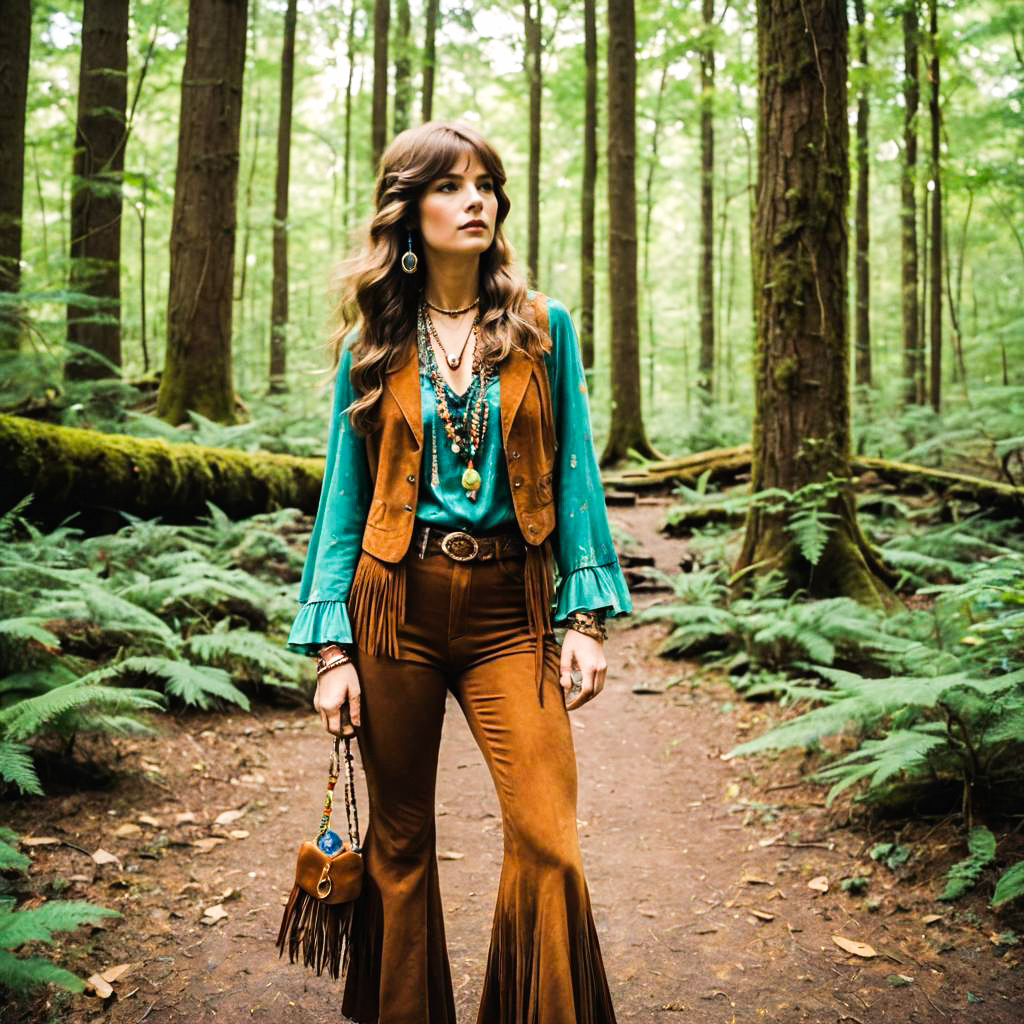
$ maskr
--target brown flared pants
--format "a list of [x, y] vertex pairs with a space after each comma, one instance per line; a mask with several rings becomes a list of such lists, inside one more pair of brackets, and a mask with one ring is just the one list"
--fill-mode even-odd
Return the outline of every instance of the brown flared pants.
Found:
[[534, 684], [535, 643], [527, 622], [523, 560], [455, 562], [443, 553], [420, 559], [412, 548], [406, 558], [405, 620], [398, 628], [399, 658], [373, 656], [360, 648], [354, 658], [363, 693], [359, 744], [369, 792], [370, 822], [364, 845], [366, 881], [357, 909], [357, 921], [342, 1010], [353, 1021], [386, 1024], [456, 1024], [436, 859], [434, 806], [437, 763], [447, 692], [453, 693], [487, 762], [499, 798], [503, 821], [504, 855], [478, 1024], [613, 1024], [615, 1020], [583, 873], [576, 826], [576, 767], [571, 731], [559, 684], [558, 653], [553, 635], [545, 637], [542, 701]]

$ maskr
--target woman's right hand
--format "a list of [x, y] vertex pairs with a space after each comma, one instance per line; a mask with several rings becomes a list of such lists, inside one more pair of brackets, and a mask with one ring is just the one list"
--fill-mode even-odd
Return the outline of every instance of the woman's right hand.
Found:
[[314, 708], [319, 714], [324, 728], [333, 735], [343, 735], [343, 720], [342, 709], [347, 702], [351, 726], [360, 727], [360, 687], [357, 672], [353, 663], [349, 662], [330, 669], [319, 677], [313, 703]]

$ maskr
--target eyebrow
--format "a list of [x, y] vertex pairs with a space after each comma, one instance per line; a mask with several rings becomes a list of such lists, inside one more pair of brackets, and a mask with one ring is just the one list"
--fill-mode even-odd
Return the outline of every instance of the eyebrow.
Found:
[[[467, 177], [461, 172], [451, 171], [442, 174], [435, 180], [443, 180], [454, 179], [463, 180]], [[483, 179], [484, 178], [493, 179], [494, 175], [490, 172], [484, 171], [476, 176], [477, 180]]]

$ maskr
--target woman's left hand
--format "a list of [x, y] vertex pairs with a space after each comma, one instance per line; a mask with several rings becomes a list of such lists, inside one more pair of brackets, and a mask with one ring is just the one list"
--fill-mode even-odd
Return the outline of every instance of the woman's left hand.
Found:
[[567, 701], [572, 684], [573, 661], [582, 674], [582, 690], [566, 707], [570, 711], [577, 709], [595, 697], [604, 687], [607, 666], [602, 642], [570, 628], [566, 630], [561, 650], [560, 667], [560, 683]]

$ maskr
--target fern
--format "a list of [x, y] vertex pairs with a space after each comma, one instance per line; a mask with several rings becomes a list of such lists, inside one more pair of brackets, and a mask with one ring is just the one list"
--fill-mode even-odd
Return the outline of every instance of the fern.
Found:
[[1020, 861], [1001, 875], [996, 886], [992, 901], [992, 906], [997, 907], [1024, 896], [1024, 861]]
[[[252, 678], [278, 686], [294, 687], [308, 666], [308, 659], [285, 649], [261, 633], [239, 629], [228, 631], [215, 629], [211, 634], [196, 634], [188, 639], [184, 649], [186, 655], [194, 662], [225, 667], [237, 665], [246, 670]], [[221, 622], [226, 627], [227, 620]]]
[[[52, 901], [28, 910], [15, 910], [13, 899], [0, 900], [0, 987], [16, 995], [23, 994], [42, 984], [54, 984], [77, 993], [85, 989], [81, 979], [41, 957], [17, 958], [13, 952], [29, 942], [52, 943], [54, 933], [72, 931], [83, 925], [121, 916], [118, 912], [84, 902], [68, 901]], [[5, 830], [4, 839], [11, 835]], [[0, 843], [0, 856], [4, 847]]]
[[0, 871], [27, 871], [31, 864], [30, 859], [16, 850], [15, 845], [18, 840], [17, 834], [8, 828], [0, 827]]
[[945, 888], [939, 899], [945, 901], [955, 901], [976, 885], [984, 870], [995, 860], [996, 850], [996, 839], [988, 828], [980, 826], [972, 829], [968, 837], [969, 857], [953, 865], [947, 875]]
[[29, 750], [26, 746], [0, 738], [0, 779], [15, 784], [23, 794], [41, 795], [43, 791], [32, 762]]

